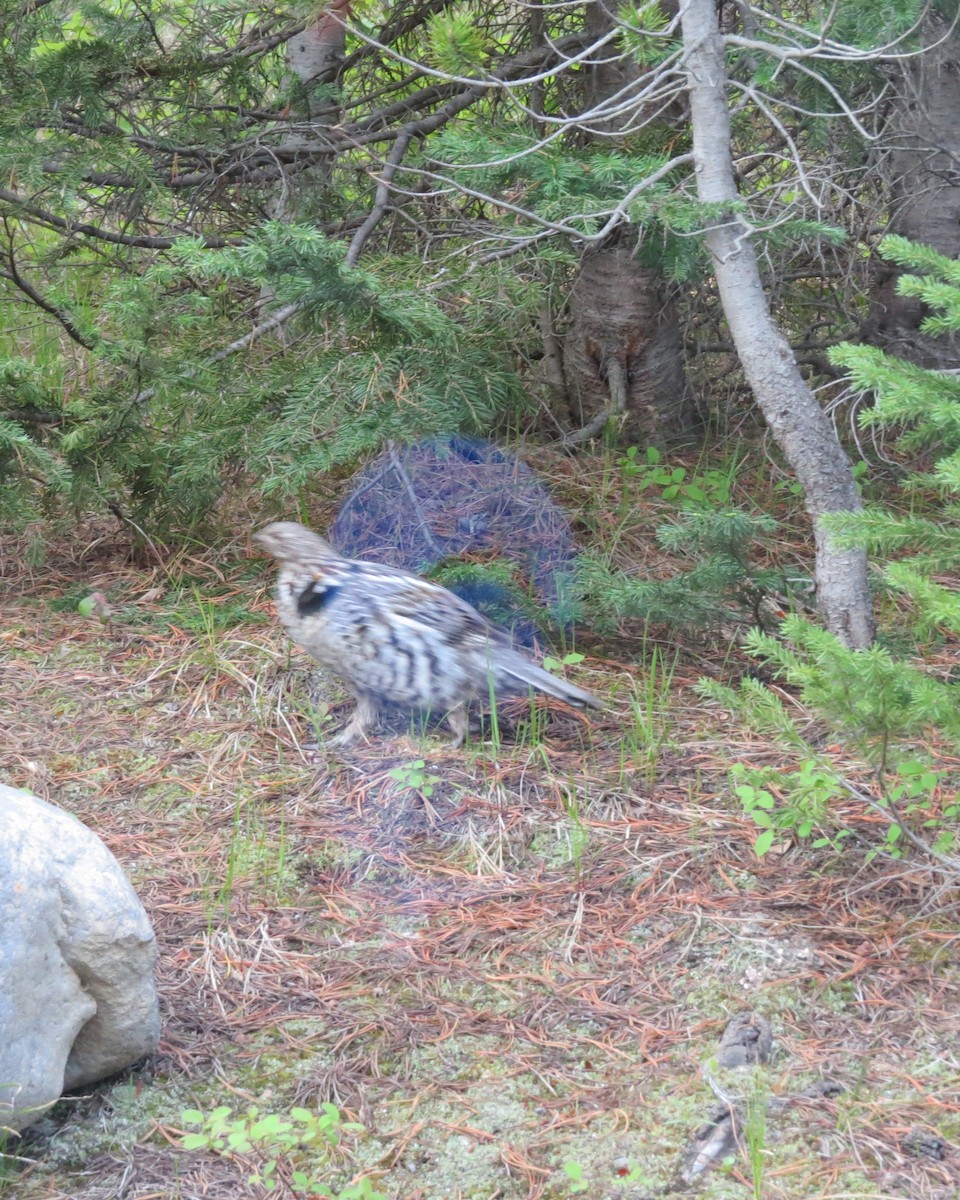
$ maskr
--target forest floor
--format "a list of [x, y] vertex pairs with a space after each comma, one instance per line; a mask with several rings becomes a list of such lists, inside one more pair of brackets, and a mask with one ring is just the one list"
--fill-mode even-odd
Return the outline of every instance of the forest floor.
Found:
[[[537, 733], [524, 726], [528, 705], [505, 714], [500, 746], [479, 739], [453, 753], [443, 735], [393, 732], [337, 756], [307, 749], [326, 715], [308, 659], [290, 650], [272, 619], [269, 572], [261, 559], [179, 558], [176, 571], [124, 564], [120, 539], [89, 536], [30, 571], [7, 544], [0, 572], [0, 780], [66, 807], [98, 834], [128, 872], [157, 931], [163, 1034], [156, 1059], [54, 1109], [4, 1162], [0, 1190], [20, 1200], [184, 1200], [267, 1195], [251, 1178], [263, 1157], [183, 1149], [184, 1109], [284, 1114], [330, 1101], [361, 1126], [325, 1156], [295, 1148], [278, 1162], [283, 1196], [295, 1168], [332, 1190], [404, 1200], [530, 1200], [573, 1196], [634, 1200], [694, 1191], [708, 1199], [960, 1198], [960, 952], [948, 896], [924, 864], [783, 844], [759, 860], [751, 849], [756, 830], [729, 789], [730, 763], [782, 764], [784, 752], [699, 700], [692, 685], [725, 656], [649, 641], [602, 653], [588, 646], [572, 677], [611, 700], [609, 712], [583, 719], [555, 706]], [[747, 1011], [769, 1020], [775, 1043], [767, 1066], [729, 1071], [717, 1064], [718, 1042], [731, 1017]], [[77, 612], [78, 597], [100, 590], [114, 609], [106, 625]], [[866, 838], [881, 836], [883, 824], [852, 807], [848, 818]], [[724, 1148], [720, 1131], [732, 1105], [740, 1114], [736, 1138]]]

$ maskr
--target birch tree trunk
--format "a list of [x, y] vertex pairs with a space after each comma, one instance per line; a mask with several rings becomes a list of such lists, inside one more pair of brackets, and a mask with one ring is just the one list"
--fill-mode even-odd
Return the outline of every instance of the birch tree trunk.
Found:
[[327, 0], [315, 17], [300, 34], [290, 39], [287, 48], [288, 83], [297, 81], [298, 93], [292, 114], [292, 129], [283, 140], [281, 151], [289, 163], [288, 176], [281, 179], [277, 193], [269, 204], [269, 216], [282, 222], [304, 219], [305, 198], [322, 187], [334, 156], [302, 174], [296, 157], [301, 150], [306, 161], [313, 163], [316, 157], [316, 144], [326, 127], [335, 125], [342, 116], [339, 102], [328, 94], [336, 86], [337, 74], [344, 57], [346, 30], [343, 22], [349, 17], [352, 0]]
[[[329, 96], [344, 58], [346, 33], [344, 22], [349, 16], [353, 0], [329, 0], [301, 33], [290, 39], [287, 48], [287, 85], [297, 83], [295, 104], [291, 105], [291, 126], [279, 147], [285, 168], [265, 209], [270, 219], [286, 223], [309, 220], [327, 182], [334, 160], [333, 153], [316, 164], [316, 143], [327, 127], [335, 125], [341, 116], [340, 104]], [[274, 301], [274, 288], [262, 287], [258, 302], [258, 313], [262, 314]], [[278, 335], [281, 342], [285, 341], [285, 331], [281, 328]], [[299, 158], [309, 165], [304, 170]]]
[[[804, 490], [815, 534], [817, 605], [825, 626], [853, 648], [864, 648], [872, 642], [875, 629], [867, 579], [867, 553], [858, 549], [839, 549], [832, 545], [820, 521], [825, 514], [862, 508], [849, 461], [827, 417], [801, 375], [789, 345], [773, 321], [762, 287], [749, 221], [734, 210], [706, 231], [705, 239], [713, 261], [722, 306], [747, 379], [770, 430]], [[698, 195], [702, 202], [721, 204], [739, 200], [733, 169], [724, 46], [717, 19], [715, 0], [684, 0], [681, 16]]]

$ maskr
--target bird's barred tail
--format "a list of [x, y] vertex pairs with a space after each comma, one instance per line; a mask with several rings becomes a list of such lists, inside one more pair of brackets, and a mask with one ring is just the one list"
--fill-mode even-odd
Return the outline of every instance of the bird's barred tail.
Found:
[[495, 683], [505, 691], [511, 693], [531, 687], [578, 708], [603, 708], [603, 702], [592, 694], [550, 673], [529, 661], [515, 651], [498, 648], [491, 661]]

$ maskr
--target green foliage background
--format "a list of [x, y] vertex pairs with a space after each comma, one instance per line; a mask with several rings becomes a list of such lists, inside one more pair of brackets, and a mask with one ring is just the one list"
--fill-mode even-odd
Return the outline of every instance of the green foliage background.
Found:
[[[8, 521], [112, 508], [143, 529], [189, 532], [207, 520], [226, 482], [233, 480], [290, 504], [322, 477], [393, 441], [459, 431], [495, 434], [532, 426], [551, 398], [536, 370], [543, 313], [561, 314], [585, 239], [623, 238], [690, 303], [716, 304], [696, 295], [707, 268], [697, 233], [719, 215], [694, 201], [684, 160], [690, 134], [675, 112], [612, 139], [569, 117], [587, 102], [589, 72], [544, 70], [589, 45], [588, 9], [546, 6], [538, 33], [526, 11], [507, 4], [357, 6], [341, 71], [305, 86], [286, 66], [288, 39], [315, 15], [311, 8], [228, 2], [199, 7], [172, 0], [8, 5], [0, 15], [0, 180], [3, 312], [0, 316], [0, 510]], [[812, 206], [787, 159], [771, 156], [751, 177], [746, 201], [765, 258], [784, 269], [833, 256], [848, 224], [845, 210]], [[731, 79], [768, 88], [770, 111], [809, 109], [796, 134], [798, 150], [826, 175], [861, 170], [863, 147], [832, 135], [809, 76], [780, 77], [774, 57], [734, 52]], [[681, 46], [655, 3], [621, 11], [620, 42], [643, 70], [677, 71]], [[905, 1], [881, 9], [846, 0], [836, 10], [837, 27], [880, 40], [908, 28], [920, 8]], [[784, 322], [801, 336], [811, 305], [830, 295], [806, 270], [779, 298]], [[868, 91], [884, 83], [868, 66], [831, 65], [838, 82]], [[734, 136], [745, 151], [765, 136], [756, 113], [736, 108]], [[401, 143], [408, 146], [387, 209], [377, 209], [386, 161]], [[254, 339], [250, 333], [292, 304], [297, 315]], [[790, 42], [783, 29], [761, 12], [764, 37]], [[835, 304], [835, 331], [848, 331], [850, 312]]]

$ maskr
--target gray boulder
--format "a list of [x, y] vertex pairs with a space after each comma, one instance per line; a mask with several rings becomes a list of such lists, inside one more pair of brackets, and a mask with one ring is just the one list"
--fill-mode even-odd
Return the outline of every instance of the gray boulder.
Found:
[[35, 1121], [64, 1091], [84, 1087], [123, 1069], [156, 1049], [159, 1036], [159, 1010], [153, 973], [156, 957], [155, 937], [143, 907], [116, 860], [97, 837], [72, 815], [30, 794], [0, 785], [0, 1128], [20, 1130]]

